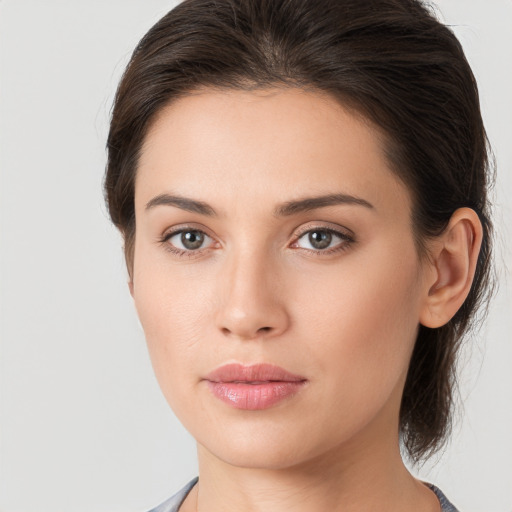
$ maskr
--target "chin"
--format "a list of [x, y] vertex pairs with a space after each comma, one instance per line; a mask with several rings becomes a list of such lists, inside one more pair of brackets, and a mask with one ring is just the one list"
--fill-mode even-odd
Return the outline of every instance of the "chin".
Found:
[[215, 457], [225, 463], [235, 467], [251, 469], [279, 470], [291, 468], [305, 462], [308, 458], [306, 453], [297, 450], [297, 446], [289, 447], [278, 445], [272, 446], [245, 442], [241, 443], [233, 442], [229, 442], [229, 446], [222, 446], [216, 445], [211, 448], [203, 447], [207, 450]]
[[222, 429], [216, 429], [213, 424], [210, 431], [206, 433], [191, 432], [202, 449], [229, 465], [242, 468], [274, 470], [286, 469], [303, 464], [329, 450], [324, 437], [315, 442], [316, 437], [311, 428], [302, 429], [296, 424], [291, 428], [275, 421], [266, 421], [252, 422], [248, 420], [229, 425], [225, 424]]

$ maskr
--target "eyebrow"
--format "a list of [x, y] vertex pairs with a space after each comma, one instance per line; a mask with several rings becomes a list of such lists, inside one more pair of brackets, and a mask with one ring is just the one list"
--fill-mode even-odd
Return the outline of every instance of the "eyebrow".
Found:
[[[277, 217], [284, 217], [291, 216], [296, 214], [330, 206], [344, 204], [362, 206], [369, 209], [374, 209], [374, 206], [366, 200], [347, 194], [338, 193], [313, 197], [309, 197], [285, 202], [274, 209], [273, 215]], [[212, 217], [219, 216], [215, 209], [205, 202], [181, 196], [168, 194], [160, 194], [149, 201], [146, 205], [146, 210], [159, 206], [173, 206], [190, 212]]]
[[374, 206], [366, 200], [348, 194], [338, 193], [314, 197], [310, 197], [286, 202], [276, 208], [274, 212], [274, 216], [290, 216], [302, 212], [304, 212], [335, 205], [345, 204], [362, 206], [370, 209], [374, 209]]
[[216, 211], [208, 204], [202, 201], [195, 200], [181, 196], [166, 194], [160, 194], [149, 201], [146, 205], [146, 210], [159, 206], [165, 205], [166, 206], [172, 206], [191, 212], [212, 217], [217, 216]]

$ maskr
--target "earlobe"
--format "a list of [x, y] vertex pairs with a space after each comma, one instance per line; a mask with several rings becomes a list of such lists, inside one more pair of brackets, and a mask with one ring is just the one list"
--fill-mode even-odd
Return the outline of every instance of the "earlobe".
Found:
[[432, 260], [432, 279], [426, 286], [426, 292], [419, 323], [427, 327], [436, 328], [446, 324], [455, 314], [462, 305], [471, 289], [482, 240], [482, 225], [475, 211], [469, 208], [460, 208], [454, 212], [447, 227], [443, 233], [433, 244], [434, 248], [431, 254]]
[[128, 282], [128, 285], [130, 293], [133, 299], [134, 295], [134, 288], [133, 281], [131, 278]]

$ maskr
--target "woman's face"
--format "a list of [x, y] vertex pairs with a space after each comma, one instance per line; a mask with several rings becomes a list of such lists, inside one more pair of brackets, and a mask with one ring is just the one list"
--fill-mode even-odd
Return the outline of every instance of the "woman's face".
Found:
[[425, 297], [425, 273], [416, 253], [411, 225], [411, 200], [408, 191], [391, 172], [382, 149], [378, 131], [368, 123], [345, 110], [329, 96], [295, 89], [221, 92], [208, 90], [176, 101], [162, 111], [146, 136], [136, 182], [136, 231], [132, 291], [159, 384], [169, 404], [206, 453], [236, 466], [276, 468], [290, 467], [339, 450], [375, 449], [388, 442], [397, 443], [399, 403]]

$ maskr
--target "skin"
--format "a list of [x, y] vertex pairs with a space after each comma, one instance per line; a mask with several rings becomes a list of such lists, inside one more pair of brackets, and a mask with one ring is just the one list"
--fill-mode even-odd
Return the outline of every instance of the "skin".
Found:
[[[440, 326], [451, 318], [469, 291], [481, 235], [478, 219], [470, 209], [457, 210], [444, 237], [432, 242], [430, 260], [420, 260], [413, 241], [410, 193], [391, 171], [383, 151], [383, 138], [378, 129], [323, 94], [292, 89], [223, 92], [205, 89], [163, 108], [148, 132], [141, 154], [135, 188], [136, 236], [131, 289], [158, 382], [171, 408], [197, 441], [200, 479], [180, 510], [221, 511], [440, 511], [439, 502], [429, 489], [409, 474], [401, 459], [398, 446], [398, 414], [405, 378], [419, 324]], [[296, 395], [260, 412], [233, 409], [213, 396], [203, 378], [215, 368], [229, 362], [275, 364], [308, 380]], [[336, 193], [349, 195], [371, 204], [343, 203], [278, 216], [274, 211], [285, 202]], [[208, 203], [217, 215], [188, 211], [175, 204], [146, 205], [163, 194], [181, 196]], [[193, 250], [180, 244], [180, 235], [164, 238], [174, 229], [200, 230], [207, 235], [199, 249]], [[339, 231], [327, 249], [314, 248], [308, 234], [327, 229]], [[179, 248], [188, 254], [177, 255], [170, 249]]]

